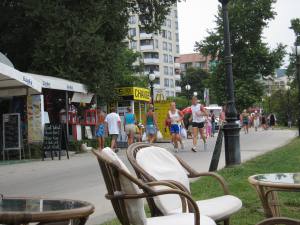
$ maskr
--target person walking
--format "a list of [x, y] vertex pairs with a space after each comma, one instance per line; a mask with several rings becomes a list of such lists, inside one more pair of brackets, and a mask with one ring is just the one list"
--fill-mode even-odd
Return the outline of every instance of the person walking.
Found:
[[269, 124], [271, 129], [273, 130], [276, 123], [276, 118], [274, 114], [272, 112], [269, 117]]
[[192, 114], [191, 118], [193, 130], [193, 147], [190, 149], [194, 152], [198, 152], [197, 151], [196, 145], [197, 147], [198, 132], [199, 130], [202, 139], [204, 143], [204, 150], [207, 150], [206, 136], [204, 126], [205, 128], [205, 117], [209, 115], [208, 114], [203, 105], [199, 104], [196, 96], [193, 96], [192, 100], [192, 104], [191, 108]]
[[249, 130], [249, 115], [246, 109], [244, 109], [242, 114], [241, 115], [241, 119], [243, 126], [243, 127], [245, 134], [248, 134]]
[[216, 122], [216, 120], [215, 115], [213, 110], [210, 111], [211, 123], [211, 137], [214, 137]]
[[97, 108], [97, 112], [96, 110], [97, 116], [97, 121], [96, 136], [98, 143], [98, 148], [100, 151], [104, 148], [105, 126], [105, 113], [100, 109], [102, 108]]
[[263, 130], [267, 130], [267, 119], [264, 113], [263, 112], [261, 119], [261, 123]]
[[152, 105], [150, 105], [148, 111], [146, 115], [146, 130], [147, 138], [149, 143], [154, 143], [156, 137], [157, 127], [157, 121], [156, 114], [154, 112], [154, 106]]
[[181, 143], [181, 149], [185, 149], [184, 148], [180, 134], [181, 125], [183, 118], [183, 114], [176, 108], [176, 104], [175, 102], [171, 102], [170, 106], [170, 110], [168, 112], [167, 116], [167, 120], [170, 121], [170, 132], [172, 137], [172, 141], [174, 146], [174, 150], [177, 154], [178, 150], [178, 142]]
[[116, 152], [118, 152], [117, 145], [116, 147], [117, 141], [117, 139], [119, 135], [121, 127], [121, 121], [120, 117], [116, 112], [115, 106], [111, 108], [111, 113], [108, 114], [105, 119], [106, 126], [106, 130], [109, 135], [111, 139], [111, 149], [112, 149]]
[[258, 131], [258, 129], [260, 125], [260, 117], [258, 113], [259, 112], [255, 112], [253, 120], [254, 120], [254, 125], [255, 131]]
[[124, 128], [125, 131], [128, 138], [128, 146], [132, 144], [134, 141], [134, 137], [136, 130], [135, 120], [135, 116], [133, 112], [132, 111], [131, 107], [128, 107], [127, 109], [127, 113], [125, 113]]

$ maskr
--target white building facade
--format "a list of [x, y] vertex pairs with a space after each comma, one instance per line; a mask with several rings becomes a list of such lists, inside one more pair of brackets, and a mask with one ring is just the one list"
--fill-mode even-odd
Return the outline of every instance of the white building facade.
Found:
[[142, 71], [140, 75], [148, 76], [148, 75], [152, 70], [156, 76], [154, 83], [154, 93], [161, 93], [168, 97], [177, 95], [175, 94], [182, 91], [178, 83], [180, 79], [180, 64], [175, 62], [178, 57], [180, 52], [179, 45], [178, 15], [176, 3], [171, 9], [169, 14], [167, 16], [165, 21], [160, 30], [155, 33], [146, 33], [141, 24], [138, 15], [132, 15], [129, 20], [129, 38], [127, 39], [129, 48], [133, 50], [141, 53], [141, 57], [137, 64], [141, 63], [144, 64], [144, 71]]

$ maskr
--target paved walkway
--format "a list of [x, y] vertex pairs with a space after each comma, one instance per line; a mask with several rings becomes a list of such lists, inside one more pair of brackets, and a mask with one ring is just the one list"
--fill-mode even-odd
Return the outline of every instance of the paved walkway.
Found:
[[[96, 210], [89, 220], [87, 224], [99, 224], [115, 216], [114, 215], [110, 202], [104, 198], [104, 193], [106, 193], [106, 189], [95, 158], [90, 154], [82, 154], [73, 157], [69, 160], [41, 161], [11, 165], [6, 165], [0, 166], [0, 192], [5, 195], [24, 196], [28, 196], [32, 195], [37, 196], [55, 197], [85, 200], [91, 202], [96, 206]], [[242, 160], [245, 161], [262, 154], [287, 143], [296, 136], [296, 131], [282, 130], [264, 131], [254, 132], [252, 129], [248, 135], [241, 133], [241, 152]], [[199, 171], [207, 171], [209, 166], [216, 138], [210, 138], [208, 144], [208, 151], [201, 151], [194, 153], [189, 150], [191, 146], [191, 140], [185, 141], [186, 150], [177, 153], [193, 167]], [[119, 154], [128, 166], [128, 161], [126, 160], [125, 151], [121, 151]], [[222, 153], [219, 168], [224, 167], [224, 154]], [[172, 150], [171, 144], [160, 144], [162, 146]], [[200, 142], [199, 147], [204, 145]]]

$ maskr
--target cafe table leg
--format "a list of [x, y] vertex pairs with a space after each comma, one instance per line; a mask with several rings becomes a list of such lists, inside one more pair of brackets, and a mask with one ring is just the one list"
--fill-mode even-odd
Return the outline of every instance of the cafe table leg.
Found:
[[267, 200], [269, 205], [272, 212], [273, 217], [280, 217], [281, 215], [280, 210], [280, 206], [277, 192], [276, 191], [276, 190], [271, 189], [267, 189], [266, 194], [265, 192], [266, 198]]

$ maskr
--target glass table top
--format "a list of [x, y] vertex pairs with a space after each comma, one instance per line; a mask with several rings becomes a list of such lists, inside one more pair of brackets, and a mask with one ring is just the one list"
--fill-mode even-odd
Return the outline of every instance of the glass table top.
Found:
[[1, 199], [1, 196], [0, 199], [0, 213], [3, 212], [24, 212], [28, 213], [43, 212], [47, 212], [63, 210], [76, 209], [81, 208], [87, 206], [84, 202], [68, 200], [54, 200], [32, 199], [17, 199], [7, 198]]
[[300, 173], [275, 173], [273, 174], [262, 174], [253, 176], [254, 179], [261, 182], [275, 183], [282, 184], [286, 184], [291, 185], [295, 184], [296, 185], [300, 185]]

